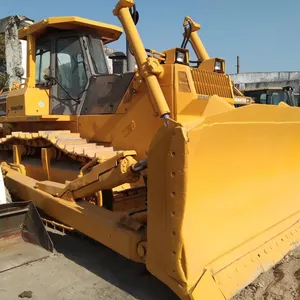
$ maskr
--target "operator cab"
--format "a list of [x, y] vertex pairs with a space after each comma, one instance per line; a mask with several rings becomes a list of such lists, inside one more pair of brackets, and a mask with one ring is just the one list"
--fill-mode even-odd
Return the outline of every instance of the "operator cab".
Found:
[[118, 27], [77, 17], [60, 17], [56, 18], [50, 18], [35, 24], [20, 32], [20, 38], [27, 38], [28, 34], [35, 36], [35, 87], [50, 90], [50, 114], [59, 115], [65, 114], [69, 115], [96, 114], [114, 113], [133, 77], [133, 73], [121, 74], [109, 74], [108, 60], [105, 54], [105, 44], [117, 40], [122, 33], [122, 29]]
[[287, 87], [282, 87], [284, 88], [279, 87], [277, 88], [271, 87], [254, 89], [242, 91], [244, 95], [252, 98], [255, 102], [256, 103], [260, 104], [277, 105], [281, 102], [283, 102], [289, 105], [290, 106], [298, 106], [293, 93], [293, 88], [289, 86]]
[[69, 31], [65, 32], [55, 32], [39, 39], [36, 42], [36, 86], [43, 86], [47, 85], [49, 77], [53, 79], [52, 84], [52, 97], [64, 101], [73, 100], [74, 104], [81, 100], [88, 84], [88, 79], [93, 75], [108, 74], [108, 67], [101, 38], [96, 35], [80, 34], [75, 31]]

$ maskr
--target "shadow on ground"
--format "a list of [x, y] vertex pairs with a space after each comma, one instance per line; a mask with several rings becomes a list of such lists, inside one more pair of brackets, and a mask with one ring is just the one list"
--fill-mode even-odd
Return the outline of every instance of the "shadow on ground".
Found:
[[50, 231], [49, 233], [57, 252], [62, 254], [67, 258], [97, 275], [98, 276], [129, 294], [138, 299], [145, 300], [162, 300], [175, 300], [179, 299], [169, 288], [148, 272], [143, 264], [136, 263], [126, 259], [105, 246], [87, 239], [78, 240], [78, 239], [68, 235], [62, 235], [58, 233]]

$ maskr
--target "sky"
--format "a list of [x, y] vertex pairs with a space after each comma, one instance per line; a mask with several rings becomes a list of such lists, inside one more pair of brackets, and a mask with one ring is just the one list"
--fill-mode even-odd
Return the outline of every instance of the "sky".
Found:
[[[300, 62], [298, 58], [300, 53], [300, 0], [294, 0], [204, 0], [135, 0], [141, 18], [137, 26], [145, 47], [161, 51], [181, 45], [183, 28], [182, 24], [185, 16], [188, 15], [201, 25], [200, 36], [210, 56], [226, 59], [227, 73], [231, 74], [236, 72], [236, 57], [240, 55], [240, 72], [298, 71], [300, 70]], [[52, 16], [79, 16], [120, 26], [119, 20], [111, 13], [118, 0], [53, 0], [44, 3], [36, 0], [17, 1], [1, 0], [0, 18], [17, 14], [26, 16], [36, 21]], [[125, 50], [125, 38], [123, 37], [118, 41], [111, 45], [114, 49]]]

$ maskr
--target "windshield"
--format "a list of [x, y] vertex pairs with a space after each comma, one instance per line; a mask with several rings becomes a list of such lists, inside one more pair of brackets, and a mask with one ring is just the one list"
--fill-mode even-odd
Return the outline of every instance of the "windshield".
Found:
[[46, 81], [44, 77], [46, 75], [50, 76], [50, 52], [51, 46], [50, 42], [47, 41], [43, 43], [37, 43], [36, 52], [36, 76], [35, 80], [37, 85], [45, 83]]
[[106, 59], [104, 51], [103, 43], [101, 39], [90, 36], [89, 39], [89, 47], [91, 58], [95, 71], [96, 74], [108, 74], [108, 68]]
[[281, 102], [284, 102], [291, 106], [297, 106], [293, 94], [293, 92], [282, 90], [262, 90], [258, 91], [248, 91], [244, 92], [244, 95], [253, 98], [253, 99], [256, 103], [265, 104], [277, 105]]
[[288, 92], [289, 96], [289, 97], [291, 104], [288, 103], [289, 105], [294, 106], [298, 106], [298, 102], [293, 92], [292, 91]]
[[277, 105], [281, 102], [284, 102], [291, 106], [296, 106], [295, 103], [294, 98], [292, 93], [287, 91], [281, 90], [275, 90], [270, 93], [270, 104]]
[[300, 106], [300, 98], [299, 93], [294, 93], [296, 94], [293, 93], [294, 100], [296, 104], [296, 106]]
[[64, 90], [66, 90], [72, 97], [76, 98], [80, 97], [85, 90], [88, 81], [83, 58], [83, 54], [79, 39], [77, 36], [59, 38], [56, 45], [57, 49], [57, 58], [56, 77], [59, 83], [63, 88], [58, 85], [58, 94], [59, 98], [65, 100], [70, 98]]

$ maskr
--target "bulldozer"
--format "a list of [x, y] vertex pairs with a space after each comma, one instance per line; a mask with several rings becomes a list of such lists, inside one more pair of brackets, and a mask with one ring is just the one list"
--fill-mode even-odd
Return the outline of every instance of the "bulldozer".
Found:
[[289, 86], [285, 86], [283, 87], [264, 87], [251, 89], [241, 90], [242, 94], [246, 96], [250, 97], [255, 100], [253, 101], [256, 103], [262, 104], [277, 105], [281, 102], [286, 103], [290, 106], [298, 106], [298, 104], [294, 94], [294, 90], [293, 87]]
[[243, 90], [239, 90], [245, 98], [241, 97], [235, 98], [235, 107], [238, 107], [246, 105], [254, 104], [258, 104], [277, 105], [280, 103], [285, 103], [291, 106], [299, 106], [297, 96], [294, 92], [293, 87], [289, 86], [282, 87], [269, 87], [251, 88]]
[[[197, 32], [201, 26], [188, 18], [183, 45], [162, 51], [145, 48], [136, 26], [136, 8], [133, 0], [119, 0], [112, 13], [121, 21], [122, 27], [72, 16], [50, 17], [19, 30], [19, 38], [27, 41], [27, 78], [25, 84], [9, 92], [3, 106], [6, 114], [0, 117], [3, 128], [3, 135], [0, 140], [0, 161], [5, 184], [11, 194], [23, 201], [33, 201], [37, 208], [63, 225], [69, 226], [108, 247], [131, 260], [145, 264], [147, 270], [174, 291], [180, 299], [217, 300], [230, 299], [262, 273], [275, 265], [291, 250], [300, 244], [300, 212], [298, 178], [300, 167], [299, 155], [300, 109], [286, 104], [234, 106], [236, 96], [243, 96], [233, 85], [229, 76], [225, 74], [225, 61], [220, 58], [209, 58]], [[138, 69], [131, 72], [109, 74], [103, 50], [104, 46], [119, 39], [124, 30]], [[190, 64], [190, 54], [186, 46], [189, 41], [200, 61], [194, 68]]]

